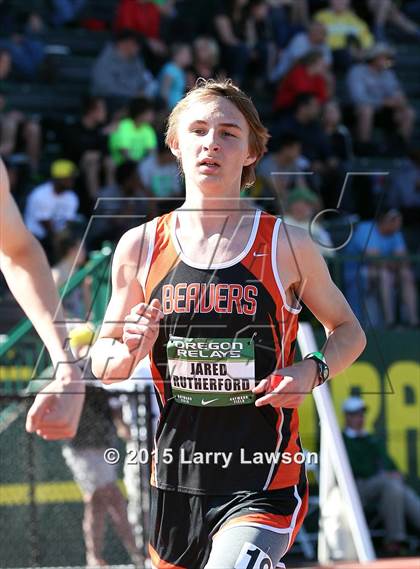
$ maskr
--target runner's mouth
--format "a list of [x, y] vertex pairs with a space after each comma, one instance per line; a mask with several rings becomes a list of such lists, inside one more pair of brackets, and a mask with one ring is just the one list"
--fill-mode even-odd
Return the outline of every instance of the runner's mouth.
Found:
[[216, 168], [220, 167], [220, 163], [219, 162], [215, 160], [210, 158], [207, 158], [199, 162], [199, 166], [207, 167], [212, 168]]

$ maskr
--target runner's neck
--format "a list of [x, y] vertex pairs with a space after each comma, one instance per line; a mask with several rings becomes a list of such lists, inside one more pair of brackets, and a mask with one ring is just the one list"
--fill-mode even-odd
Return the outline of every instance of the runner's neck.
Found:
[[254, 209], [244, 210], [234, 213], [233, 221], [227, 211], [222, 212], [218, 211], [202, 216], [200, 212], [181, 209], [174, 211], [171, 223], [172, 240], [176, 249], [186, 264], [200, 268], [207, 268], [234, 264], [240, 260], [252, 246], [258, 226], [260, 212]]
[[226, 204], [222, 207], [216, 204], [209, 208], [201, 210], [186, 203], [174, 212], [177, 219], [176, 226], [176, 230], [178, 234], [189, 238], [194, 235], [196, 240], [207, 239], [213, 235], [218, 234], [226, 238], [232, 237], [238, 234], [238, 231], [246, 230], [247, 225], [251, 231], [256, 209], [252, 206], [247, 207], [240, 203], [237, 208], [233, 208]]
[[177, 210], [182, 226], [188, 227], [189, 235], [197, 233], [204, 237], [223, 230], [223, 234], [227, 235], [231, 232], [235, 232], [244, 215], [252, 217], [255, 212], [255, 207], [245, 199], [226, 197], [208, 198], [201, 196], [189, 199], [187, 198], [183, 205]]

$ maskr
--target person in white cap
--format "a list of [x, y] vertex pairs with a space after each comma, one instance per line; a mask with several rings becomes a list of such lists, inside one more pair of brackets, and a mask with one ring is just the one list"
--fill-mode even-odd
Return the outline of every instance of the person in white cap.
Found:
[[363, 399], [357, 396], [352, 396], [344, 401], [342, 408], [345, 415], [345, 428], [343, 434], [350, 462], [363, 506], [376, 503], [385, 527], [385, 540], [384, 549], [391, 554], [397, 555], [404, 553], [404, 543], [407, 537], [406, 528], [406, 519], [410, 520], [413, 525], [420, 530], [420, 498], [411, 488], [406, 485], [400, 472], [379, 438], [369, 433], [364, 429], [365, 413], [367, 408]]

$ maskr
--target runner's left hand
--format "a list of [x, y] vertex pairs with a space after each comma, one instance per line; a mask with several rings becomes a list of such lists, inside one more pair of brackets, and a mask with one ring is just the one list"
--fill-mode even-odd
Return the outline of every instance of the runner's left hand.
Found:
[[316, 363], [312, 360], [304, 360], [291, 366], [277, 370], [272, 374], [258, 383], [252, 390], [256, 395], [265, 394], [256, 400], [255, 405], [259, 407], [270, 404], [274, 407], [295, 408], [299, 407], [303, 402], [307, 394], [311, 393], [316, 381], [317, 368]]

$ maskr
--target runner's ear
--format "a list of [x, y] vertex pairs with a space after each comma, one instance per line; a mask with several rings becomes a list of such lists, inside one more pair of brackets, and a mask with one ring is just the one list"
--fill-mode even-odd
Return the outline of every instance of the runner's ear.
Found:
[[252, 164], [256, 161], [257, 157], [253, 155], [248, 155], [244, 162], [243, 166], [248, 166]]
[[173, 155], [179, 160], [181, 159], [181, 154], [178, 143], [176, 140], [172, 145], [171, 143], [170, 149]]

